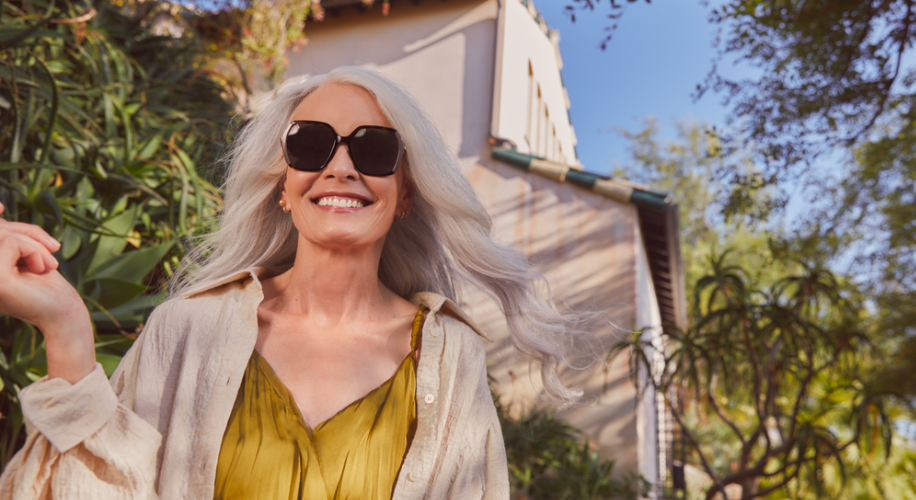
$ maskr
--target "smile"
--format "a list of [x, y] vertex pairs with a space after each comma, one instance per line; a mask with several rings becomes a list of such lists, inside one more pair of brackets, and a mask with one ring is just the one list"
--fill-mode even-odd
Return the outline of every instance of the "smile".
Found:
[[344, 208], [362, 208], [370, 203], [360, 199], [337, 196], [325, 196], [313, 200], [317, 205]]

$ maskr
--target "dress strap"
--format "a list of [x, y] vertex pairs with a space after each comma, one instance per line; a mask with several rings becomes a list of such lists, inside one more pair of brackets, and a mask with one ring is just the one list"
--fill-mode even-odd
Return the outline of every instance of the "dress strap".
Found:
[[415, 360], [417, 358], [416, 354], [420, 344], [422, 328], [425, 321], [426, 314], [429, 310], [424, 306], [420, 304], [417, 314], [414, 319], [411, 337], [411, 353]]

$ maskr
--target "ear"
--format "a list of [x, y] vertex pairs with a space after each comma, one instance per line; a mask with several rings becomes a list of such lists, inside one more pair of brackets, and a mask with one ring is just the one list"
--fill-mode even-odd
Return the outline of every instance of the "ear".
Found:
[[277, 186], [278, 193], [281, 200], [286, 199], [286, 191], [285, 184], [288, 176], [285, 171], [284, 174], [281, 178]]
[[398, 207], [400, 212], [409, 211], [412, 207], [416, 191], [416, 186], [406, 175], [402, 181], [402, 186], [400, 198], [398, 201]]

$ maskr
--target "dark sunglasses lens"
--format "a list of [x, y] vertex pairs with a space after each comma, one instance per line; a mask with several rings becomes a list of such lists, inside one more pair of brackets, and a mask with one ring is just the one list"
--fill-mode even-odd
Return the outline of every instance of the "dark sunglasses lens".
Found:
[[337, 135], [333, 129], [328, 125], [316, 123], [296, 123], [290, 129], [286, 139], [286, 145], [289, 163], [293, 169], [305, 171], [319, 171], [325, 166], [334, 148]]
[[401, 144], [394, 130], [378, 128], [361, 128], [355, 135], [350, 143], [350, 152], [359, 171], [366, 175], [384, 176], [392, 174], [396, 170], [401, 148]]

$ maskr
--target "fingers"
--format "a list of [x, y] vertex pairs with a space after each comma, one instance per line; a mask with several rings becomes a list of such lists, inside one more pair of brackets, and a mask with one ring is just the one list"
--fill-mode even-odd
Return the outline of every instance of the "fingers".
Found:
[[[10, 234], [17, 235], [20, 241], [30, 240], [40, 245], [45, 251], [39, 251], [31, 245], [23, 243], [22, 249], [26, 252], [19, 256], [30, 271], [37, 273], [57, 269], [58, 261], [50, 254], [60, 249], [61, 244], [40, 227], [36, 225], [17, 222], [10, 222], [0, 219], [0, 231], [7, 230]], [[0, 202], [0, 216], [6, 208]], [[0, 240], [5, 236], [0, 232]]]
[[[17, 222], [10, 222], [0, 219], [0, 227], [29, 237], [40, 243], [51, 252], [55, 252], [60, 249], [61, 244], [40, 227], [32, 224]], [[3, 212], [3, 206], [0, 202], [0, 216]]]
[[57, 269], [58, 263], [45, 245], [40, 244], [34, 239], [15, 231], [7, 230], [8, 224], [2, 224], [0, 228], [0, 273], [8, 270], [12, 267], [24, 265], [29, 271], [38, 274]]

